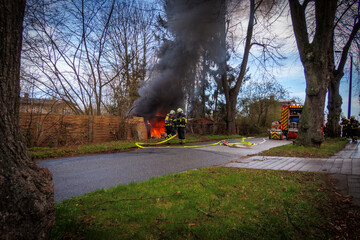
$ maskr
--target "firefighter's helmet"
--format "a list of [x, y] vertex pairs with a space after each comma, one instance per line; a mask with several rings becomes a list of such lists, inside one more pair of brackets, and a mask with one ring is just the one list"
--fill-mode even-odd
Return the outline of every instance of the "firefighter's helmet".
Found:
[[170, 112], [171, 115], [174, 115], [175, 113], [174, 109], [173, 111], [172, 109]]
[[178, 108], [177, 111], [177, 113], [183, 113], [183, 110], [180, 108]]

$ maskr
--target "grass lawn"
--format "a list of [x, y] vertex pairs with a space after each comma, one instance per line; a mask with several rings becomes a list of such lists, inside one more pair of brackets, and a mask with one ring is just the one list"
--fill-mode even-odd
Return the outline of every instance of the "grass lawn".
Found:
[[145, 182], [122, 185], [108, 189], [93, 192], [81, 197], [72, 198], [56, 204], [56, 225], [52, 232], [51, 239], [327, 239], [345, 236], [350, 237], [349, 232], [344, 231], [344, 222], [333, 218], [338, 215], [334, 213], [333, 200], [334, 194], [325, 180], [327, 175], [323, 174], [293, 172], [266, 170], [258, 170], [223, 168], [218, 167], [194, 170], [162, 177], [153, 178]]
[[52, 158], [57, 158], [61, 157], [87, 154], [102, 153], [109, 153], [114, 152], [125, 151], [136, 147], [135, 142], [127, 141], [115, 141], [113, 142], [109, 142], [97, 144], [91, 144], [74, 146], [54, 147], [33, 147], [27, 149], [31, 159], [36, 160]]
[[345, 138], [327, 138], [322, 144], [320, 148], [299, 146], [293, 144], [285, 145], [273, 148], [262, 152], [257, 155], [268, 156], [278, 156], [293, 157], [316, 158], [327, 158], [331, 156], [339, 151], [343, 149], [348, 142]]

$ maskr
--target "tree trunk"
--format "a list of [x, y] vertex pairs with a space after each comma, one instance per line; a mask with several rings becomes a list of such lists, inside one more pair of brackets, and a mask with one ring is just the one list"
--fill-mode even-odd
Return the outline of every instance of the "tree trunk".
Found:
[[[304, 106], [299, 123], [299, 133], [295, 143], [299, 145], [310, 146], [314, 146], [319, 147], [324, 140], [324, 136], [321, 132], [321, 128], [323, 123], [325, 100], [326, 95], [327, 91], [327, 81], [323, 81], [329, 77], [324, 66], [318, 62], [312, 62], [304, 64], [306, 81], [307, 88], [306, 89], [306, 98]], [[320, 68], [323, 71], [319, 71]]]
[[342, 77], [343, 74], [335, 74], [331, 76], [330, 82], [328, 88], [328, 105], [327, 107], [329, 112], [328, 116], [326, 129], [328, 138], [329, 137], [339, 137], [341, 132], [340, 125], [339, 126], [341, 111], [342, 99], [340, 95], [339, 90], [340, 81]]
[[234, 92], [230, 91], [230, 93], [228, 97], [226, 97], [226, 122], [227, 130], [228, 134], [237, 134], [236, 131], [236, 123], [235, 119], [236, 113], [237, 93], [235, 94], [231, 94]]
[[22, 137], [19, 128], [20, 58], [22, 30], [22, 23], [25, 5], [25, 0], [1, 0], [0, 17], [1, 26], [0, 31], [0, 135], [0, 233], [0, 239], [46, 239], [54, 223], [53, 188], [51, 181], [52, 176], [48, 169], [44, 169], [37, 166], [29, 157], [26, 149], [22, 141]]
[[[352, 42], [355, 38], [360, 28], [360, 21], [354, 21], [354, 25], [352, 29], [351, 33], [346, 43], [342, 49], [340, 61], [338, 65], [337, 69], [335, 69], [334, 56], [334, 52], [332, 51], [330, 56], [331, 64], [329, 67], [334, 69], [330, 77], [330, 81], [328, 89], [328, 105], [327, 107], [329, 112], [328, 116], [327, 129], [327, 133], [329, 137], [340, 137], [340, 128], [339, 124], [341, 111], [342, 99], [340, 95], [339, 90], [340, 81], [344, 74], [344, 69], [346, 61]], [[334, 49], [334, 35], [331, 42], [331, 49]]]
[[306, 97], [304, 106], [299, 123], [299, 130], [296, 145], [313, 146], [319, 147], [324, 140], [321, 130], [324, 114], [325, 99], [330, 78], [333, 68], [330, 63], [331, 54], [334, 21], [337, 5], [337, 0], [315, 1], [315, 11], [316, 27], [313, 39], [310, 42], [310, 37], [307, 31], [307, 23], [306, 12], [309, 1], [289, 0], [290, 9], [294, 32], [301, 60], [304, 67], [306, 82]]

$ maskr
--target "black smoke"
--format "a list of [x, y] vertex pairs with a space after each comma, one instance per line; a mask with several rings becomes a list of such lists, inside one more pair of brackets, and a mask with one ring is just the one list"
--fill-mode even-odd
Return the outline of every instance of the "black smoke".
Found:
[[[143, 116], [147, 119], [152, 118], [157, 113], [165, 114], [172, 109], [176, 110], [179, 107], [184, 107], [187, 87], [194, 85], [196, 69], [200, 56], [203, 51], [210, 51], [213, 55], [222, 55], [217, 53], [216, 49], [219, 49], [214, 39], [218, 38], [221, 26], [220, 17], [220, 10], [224, 0], [168, 0], [165, 4], [165, 10], [167, 18], [167, 25], [168, 29], [172, 35], [173, 39], [165, 41], [159, 49], [159, 61], [154, 70], [155, 72], [154, 77], [142, 86], [139, 91], [140, 98], [134, 104], [133, 113]], [[219, 60], [219, 56], [215, 57]]]

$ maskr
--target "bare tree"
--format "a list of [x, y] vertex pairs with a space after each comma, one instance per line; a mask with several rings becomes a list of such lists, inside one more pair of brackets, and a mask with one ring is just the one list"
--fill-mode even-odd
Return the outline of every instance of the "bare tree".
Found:
[[20, 58], [22, 40], [22, 25], [25, 5], [25, 1], [17, 0], [2, 0], [0, 11], [0, 79], [0, 184], [0, 239], [46, 239], [55, 221], [53, 201], [53, 186], [51, 182], [52, 177], [49, 170], [38, 167], [29, 157], [21, 136], [19, 128]]
[[[221, 79], [221, 85], [226, 101], [226, 115], [225, 120], [227, 124], [227, 129], [228, 133], [235, 134], [235, 122], [237, 99], [242, 83], [251, 76], [247, 75], [248, 67], [248, 63], [251, 56], [251, 49], [255, 47], [260, 47], [262, 56], [258, 57], [261, 63], [262, 67], [266, 67], [269, 58], [276, 63], [278, 58], [283, 57], [278, 53], [279, 48], [275, 43], [275, 37], [270, 35], [268, 31], [269, 37], [261, 39], [256, 39], [254, 35], [254, 27], [262, 20], [266, 19], [273, 14], [277, 15], [278, 13], [274, 10], [277, 10], [275, 1], [253, 0], [249, 0], [249, 4], [248, 23], [247, 28], [244, 32], [245, 39], [242, 45], [243, 46], [241, 62], [239, 68], [234, 70], [229, 67], [227, 61], [230, 59], [225, 59], [220, 68], [223, 73]], [[224, 0], [223, 8], [221, 12], [223, 27], [221, 40], [220, 41], [225, 52], [227, 48], [227, 34], [229, 34], [228, 23], [230, 22], [226, 18], [227, 11], [225, 2]], [[234, 1], [233, 4], [239, 4], [239, 1]]]
[[[344, 74], [344, 70], [348, 56], [352, 53], [351, 46], [354, 41], [359, 45], [360, 38], [359, 34], [360, 24], [360, 2], [357, 0], [351, 1], [339, 1], [336, 14], [333, 35], [330, 48], [330, 78], [328, 89], [328, 103], [327, 107], [329, 112], [327, 126], [327, 134], [331, 137], [336, 137], [340, 136], [340, 128], [339, 124], [341, 112], [342, 99], [339, 92], [340, 82]], [[340, 56], [340, 60], [336, 61], [338, 53]], [[352, 48], [355, 49], [356, 45]]]
[[[323, 112], [325, 103], [325, 99], [332, 69], [330, 60], [331, 46], [331, 40], [333, 36], [333, 29], [337, 4], [337, 0], [316, 1], [313, 6], [314, 14], [309, 15], [312, 17], [307, 18], [307, 11], [311, 5], [311, 1], [305, 0], [302, 4], [297, 0], [289, 0], [291, 16], [293, 25], [294, 32], [301, 61], [304, 67], [306, 82], [306, 97], [304, 106], [299, 124], [299, 134], [296, 143], [300, 145], [313, 146], [320, 146], [324, 139], [321, 129], [323, 121]], [[315, 17], [315, 25], [313, 34], [309, 34], [307, 26], [311, 25], [312, 18]]]
[[[31, 0], [38, 1], [29, 6], [26, 22], [28, 24], [25, 33], [24, 62], [27, 66], [23, 76], [25, 80], [34, 81], [38, 90], [67, 102], [74, 112], [79, 114], [100, 115], [104, 110], [108, 113], [114, 114], [117, 107], [116, 114], [125, 112], [137, 96], [137, 90], [140, 84], [145, 78], [147, 74], [146, 69], [152, 53], [151, 43], [154, 39], [152, 27], [154, 15], [154, 10], [147, 5], [134, 1], [115, 0], [111, 1], [85, 1], [81, 0], [75, 1], [64, 0], [55, 2], [43, 0]], [[37, 69], [36, 73], [30, 69]]]
[[42, 75], [34, 77], [30, 72], [23, 77], [35, 80], [37, 89], [64, 101], [78, 114], [100, 115], [103, 103], [103, 97], [104, 89], [118, 76], [119, 72], [113, 72], [111, 58], [106, 57], [111, 53], [109, 41], [109, 24], [112, 17], [115, 1], [78, 1], [69, 1], [47, 2], [43, 0], [41, 4], [42, 8], [38, 8], [37, 2], [29, 6], [27, 13], [27, 26], [24, 37], [25, 41], [23, 63], [36, 68]]
[[204, 51], [200, 58], [199, 63], [197, 69], [197, 73], [195, 76], [195, 80], [194, 85], [190, 90], [192, 96], [189, 100], [189, 105], [191, 105], [191, 109], [188, 113], [188, 117], [201, 118], [210, 118], [211, 110], [209, 106], [213, 104], [210, 102], [211, 79], [211, 73], [209, 57], [207, 51]]
[[110, 24], [110, 36], [111, 46], [113, 50], [109, 57], [113, 59], [113, 63], [112, 67], [114, 72], [120, 72], [110, 84], [109, 104], [107, 104], [110, 113], [122, 116], [126, 116], [135, 100], [139, 97], [138, 93], [138, 89], [143, 82], [149, 77], [149, 73], [148, 69], [152, 64], [154, 54], [155, 56], [154, 43], [155, 39], [154, 26], [155, 13], [149, 5], [135, 1], [130, 2], [124, 1], [120, 1], [115, 3], [115, 11], [114, 16]]

